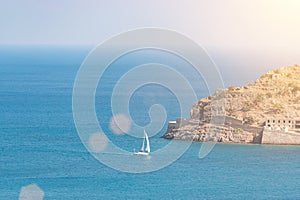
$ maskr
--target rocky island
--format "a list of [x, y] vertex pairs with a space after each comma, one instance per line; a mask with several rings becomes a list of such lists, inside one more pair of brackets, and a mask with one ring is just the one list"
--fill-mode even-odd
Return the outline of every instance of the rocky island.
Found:
[[300, 65], [294, 65], [269, 71], [256, 80], [249, 82], [247, 86], [237, 87], [232, 86], [222, 90], [217, 90], [213, 95], [202, 99], [191, 107], [190, 119], [179, 119], [169, 122], [168, 129], [163, 137], [167, 139], [188, 140], [203, 142], [208, 141], [228, 143], [253, 143], [276, 144], [300, 144]]

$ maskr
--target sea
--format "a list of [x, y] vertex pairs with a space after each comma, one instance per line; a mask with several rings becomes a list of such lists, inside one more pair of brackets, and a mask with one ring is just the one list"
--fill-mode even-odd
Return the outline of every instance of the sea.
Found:
[[[93, 47], [89, 46], [19, 46], [9, 45], [0, 47], [0, 200], [22, 199], [21, 192], [26, 186], [34, 184], [44, 192], [44, 199], [150, 199], [300, 199], [300, 146], [260, 145], [216, 144], [209, 154], [203, 158], [198, 157], [202, 143], [192, 143], [187, 150], [175, 161], [160, 169], [144, 173], [125, 172], [121, 170], [111, 168], [97, 159], [83, 143], [74, 122], [72, 106], [72, 97], [76, 76], [83, 62]], [[111, 141], [124, 150], [129, 152], [139, 148], [143, 139], [126, 134], [117, 134], [112, 131], [111, 120], [113, 115], [111, 107], [112, 90], [122, 76], [133, 67], [145, 63], [154, 63], [167, 64], [176, 68], [189, 79], [198, 99], [209, 94], [207, 86], [201, 77], [196, 77], [193, 70], [188, 70], [190, 64], [175, 56], [165, 52], [150, 49], [122, 56], [111, 64], [99, 82], [95, 96], [96, 115], [103, 131]], [[150, 123], [152, 119], [149, 113], [150, 106], [159, 104], [164, 107], [166, 115], [162, 128], [158, 133], [150, 136], [151, 151], [157, 151], [171, 142], [161, 138], [167, 128], [167, 121], [176, 119], [178, 116], [189, 117], [181, 113], [179, 100], [173, 90], [156, 83], [143, 85], [131, 94], [128, 107], [132, 118], [136, 124], [142, 127]], [[185, 94], [186, 90], [179, 83], [178, 87], [181, 94]], [[124, 92], [114, 97], [122, 98], [128, 94]], [[143, 77], [155, 76], [155, 74], [139, 74]], [[174, 141], [181, 145], [183, 141]]]

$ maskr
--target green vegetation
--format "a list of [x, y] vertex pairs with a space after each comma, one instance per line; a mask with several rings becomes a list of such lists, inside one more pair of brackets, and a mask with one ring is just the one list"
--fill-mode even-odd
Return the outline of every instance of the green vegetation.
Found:
[[295, 85], [292, 90], [293, 93], [299, 92], [300, 90], [300, 86], [299, 85]]
[[246, 101], [244, 105], [244, 109], [248, 111], [254, 108], [253, 103], [250, 101]]
[[290, 89], [287, 87], [285, 87], [278, 93], [283, 96], [288, 96], [290, 93]]
[[292, 73], [288, 73], [287, 76], [288, 78], [292, 78], [293, 76], [293, 74]]
[[271, 76], [269, 74], [265, 74], [261, 76], [260, 79], [270, 78], [269, 77]]
[[244, 123], [245, 124], [251, 125], [254, 124], [255, 121], [253, 117], [246, 117], [243, 119]]
[[270, 93], [266, 93], [266, 97], [268, 98], [272, 98], [273, 95]]
[[276, 103], [278, 104], [274, 104], [271, 109], [270, 109], [268, 113], [277, 114], [281, 113], [283, 111], [284, 107], [280, 104]]
[[239, 128], [237, 128], [236, 131], [236, 133], [240, 133], [239, 134], [243, 133], [243, 129]]
[[290, 87], [292, 92], [295, 93], [299, 91], [300, 91], [300, 85], [295, 82], [292, 82], [288, 84], [288, 87]]
[[263, 100], [263, 95], [262, 94], [258, 94], [254, 100], [253, 102], [254, 104], [261, 103]]
[[227, 88], [229, 89], [227, 90], [232, 91], [236, 89], [236, 87], [232, 86], [231, 86]]

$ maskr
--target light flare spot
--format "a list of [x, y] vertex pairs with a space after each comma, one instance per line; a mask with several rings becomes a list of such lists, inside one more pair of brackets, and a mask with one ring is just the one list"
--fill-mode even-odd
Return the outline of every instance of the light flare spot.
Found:
[[117, 114], [111, 118], [110, 124], [110, 128], [114, 133], [119, 135], [124, 133], [128, 133], [131, 127], [131, 122], [129, 118], [123, 114]]
[[43, 190], [42, 190], [35, 184], [32, 184], [25, 186], [21, 188], [21, 191], [19, 196], [19, 200], [43, 200], [44, 198], [44, 194]]
[[104, 134], [100, 133], [94, 133], [96, 134], [92, 134], [89, 138], [89, 144], [90, 150], [91, 150], [96, 153], [98, 153], [102, 151], [106, 148], [108, 144], [108, 140], [106, 136]]

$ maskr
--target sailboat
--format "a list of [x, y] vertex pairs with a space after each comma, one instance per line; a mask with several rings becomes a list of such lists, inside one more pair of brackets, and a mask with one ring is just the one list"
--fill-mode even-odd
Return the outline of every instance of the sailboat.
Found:
[[[135, 152], [133, 153], [136, 155], [149, 155], [150, 151], [150, 145], [148, 136], [145, 130], [144, 131], [144, 136], [141, 149], [139, 150], [141, 151]], [[145, 140], [146, 142], [146, 149], [145, 146]]]

